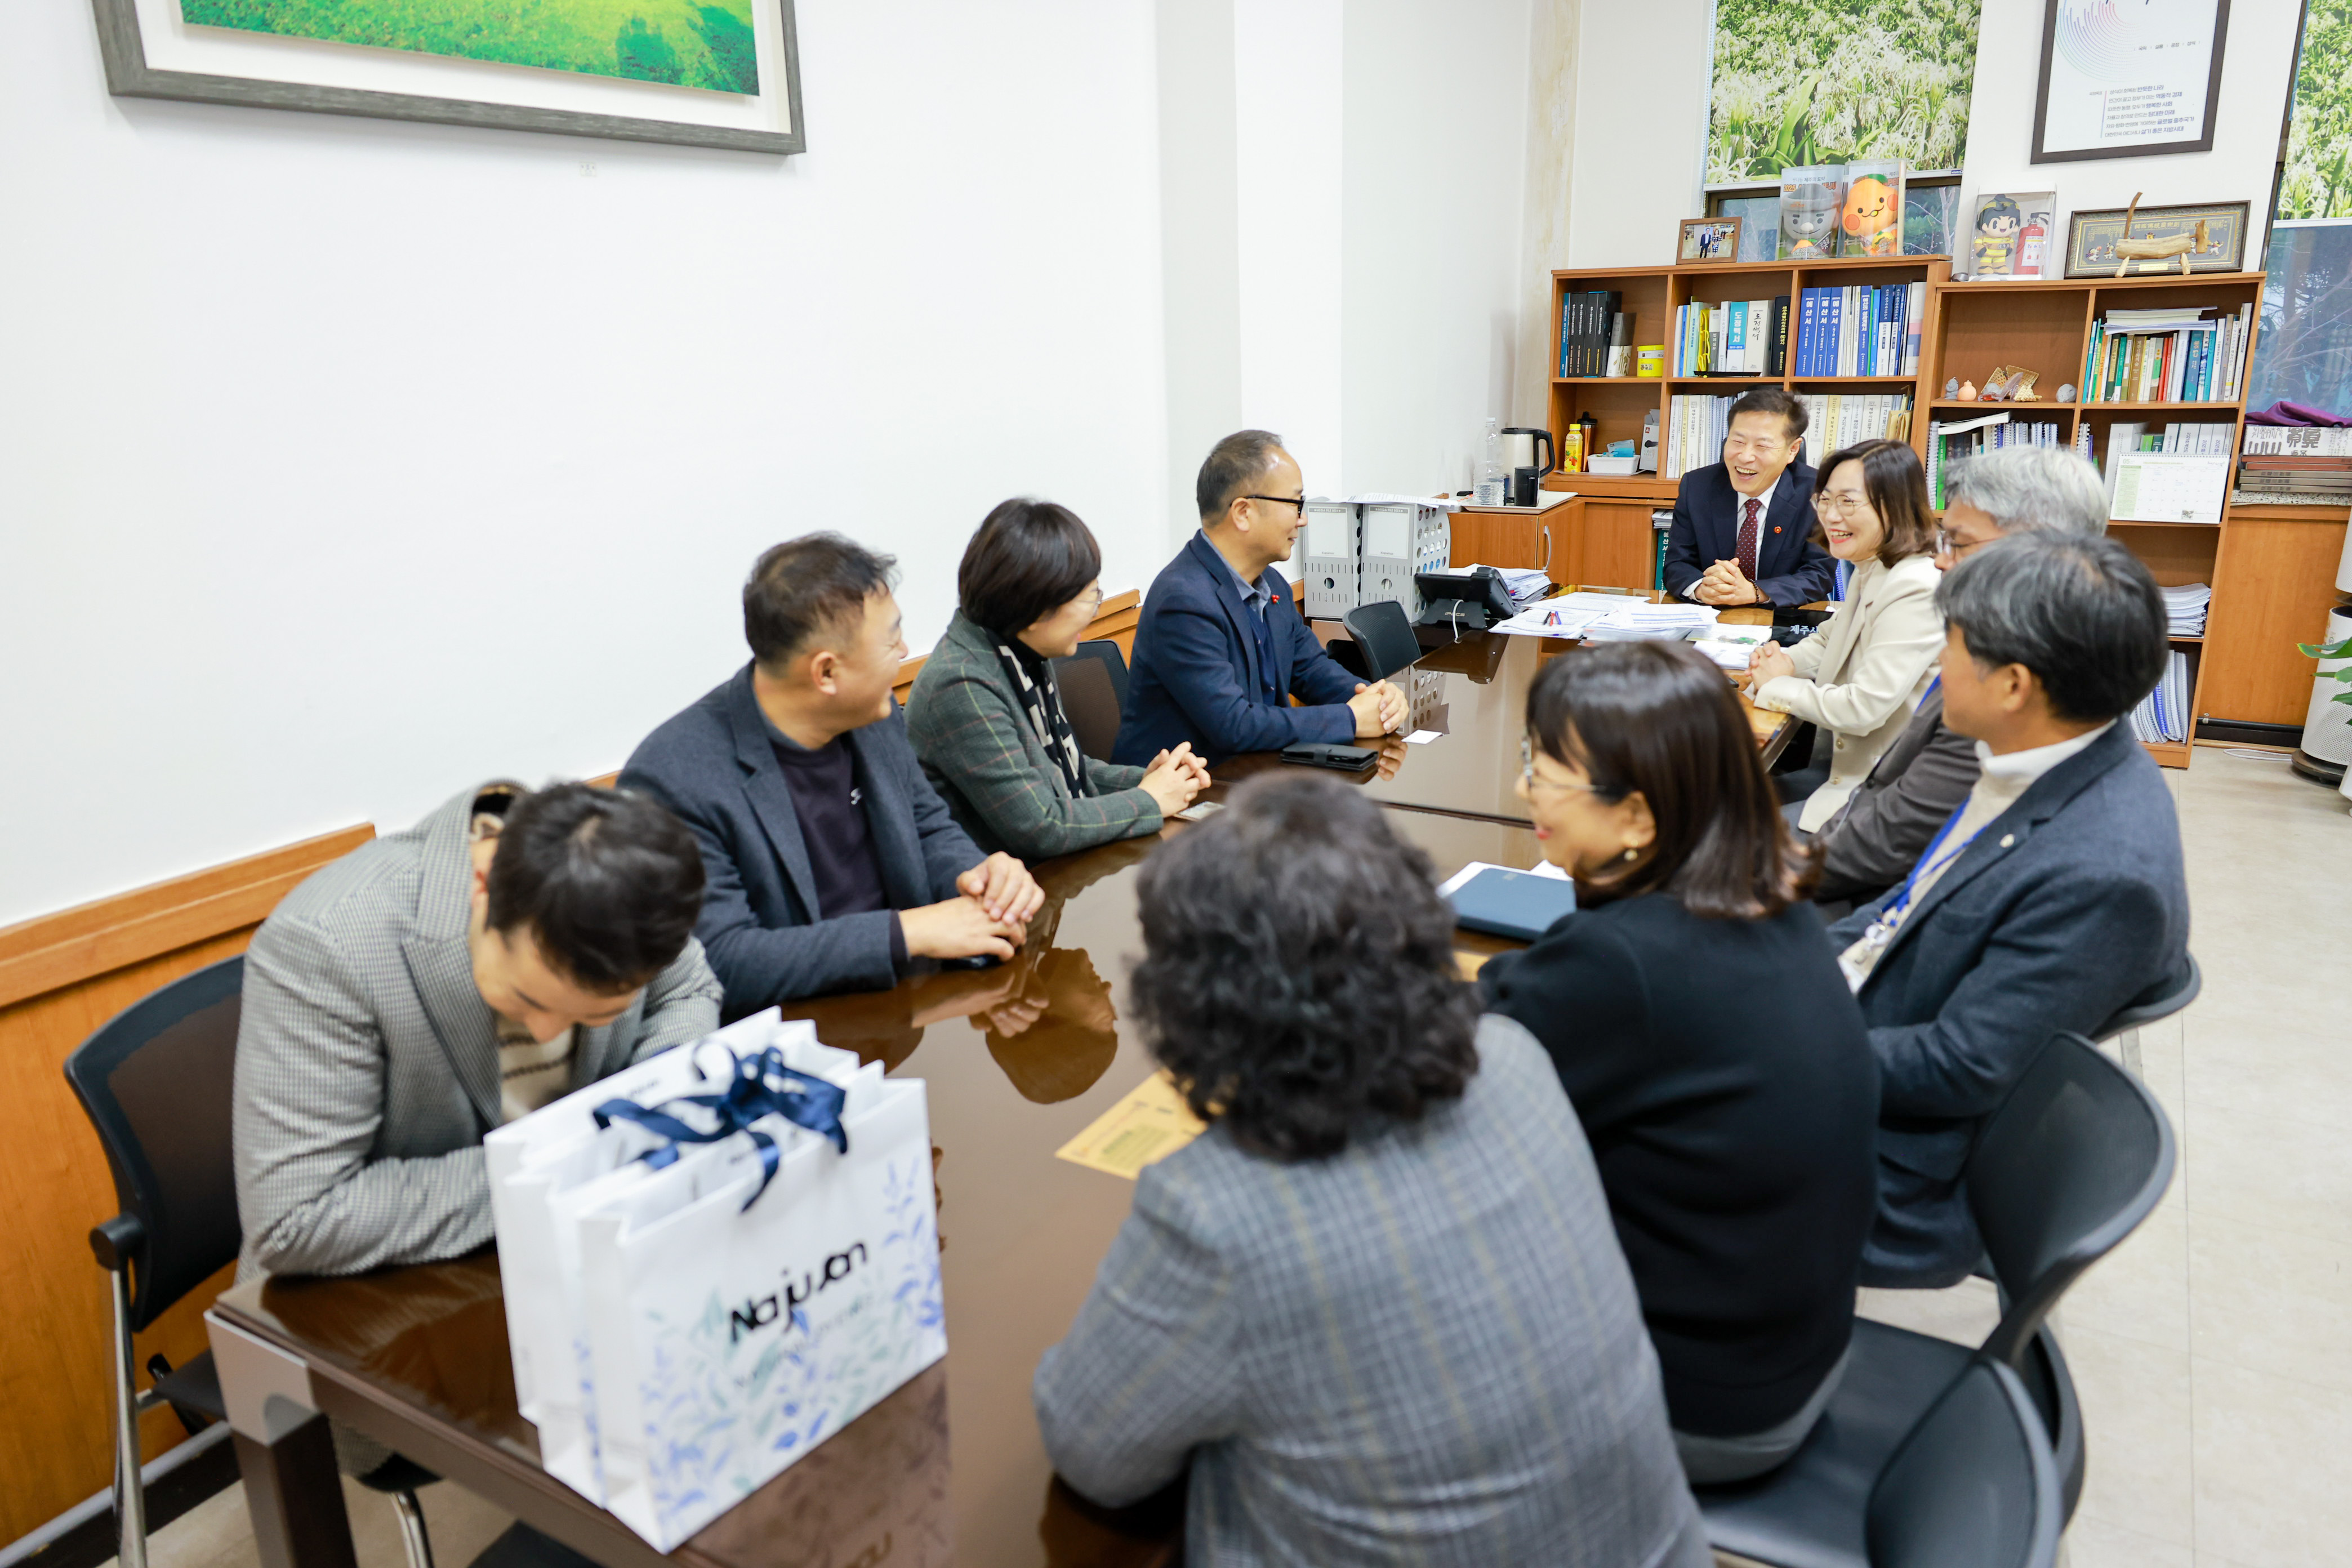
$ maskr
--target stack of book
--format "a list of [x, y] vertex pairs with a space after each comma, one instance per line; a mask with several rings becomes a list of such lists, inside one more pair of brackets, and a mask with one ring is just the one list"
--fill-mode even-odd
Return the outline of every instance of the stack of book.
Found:
[[1675, 395], [1670, 401], [1668, 439], [1662, 457], [1661, 478], [1672, 479], [1720, 460], [1722, 444], [1727, 433], [1728, 410], [1737, 398], [1732, 395]]
[[1622, 316], [1622, 293], [1611, 290], [1580, 290], [1565, 293], [1561, 308], [1560, 376], [1592, 377], [1609, 375], [1609, 349], [1612, 343], [1629, 337], [1632, 323]]
[[2210, 587], [2201, 582], [2161, 588], [2167, 606], [2168, 620], [2168, 635], [2173, 637], [2201, 637], [2204, 633], [2211, 595]]
[[1864, 395], [1799, 393], [1794, 395], [1809, 412], [1805, 462], [1818, 465], [1827, 455], [1865, 439], [1881, 438], [1908, 441], [1912, 401], [1908, 393]]
[[2157, 686], [2132, 712], [2131, 721], [2137, 738], [2147, 743], [2184, 743], [2189, 739], [2189, 708], [2192, 684], [2186, 655], [2177, 651], [2168, 654], [2166, 668]]
[[1719, 302], [1694, 301], [1676, 310], [1670, 375], [1778, 376], [1783, 374], [1790, 302], [1786, 295], [1771, 299]]
[[2111, 310], [2093, 323], [2084, 363], [2082, 400], [2086, 403], [2231, 402], [2239, 397], [2246, 348], [2251, 339], [2253, 308], [2249, 302], [2234, 315], [2213, 319], [2211, 307], [2187, 306], [2147, 310]]
[[2352, 505], [2352, 427], [2249, 426], [2246, 429], [2234, 501], [2241, 504]]
[[1947, 483], [1952, 465], [1984, 453], [2019, 446], [2055, 447], [2063, 443], [2057, 423], [2017, 421], [2006, 411], [1956, 423], [1929, 422], [1926, 449], [1927, 477], [1932, 506], [1939, 510], [1947, 504]]
[[1926, 284], [1916, 281], [1909, 284], [1806, 289], [1801, 292], [1794, 375], [1818, 378], [1916, 375], [1918, 369]]

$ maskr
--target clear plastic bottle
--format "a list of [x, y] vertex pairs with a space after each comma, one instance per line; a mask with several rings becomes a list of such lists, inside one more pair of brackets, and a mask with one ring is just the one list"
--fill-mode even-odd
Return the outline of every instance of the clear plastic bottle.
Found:
[[1486, 422], [1482, 464], [1475, 495], [1475, 504], [1483, 507], [1503, 505], [1507, 497], [1507, 479], [1504, 469], [1502, 447], [1498, 417], [1490, 416]]

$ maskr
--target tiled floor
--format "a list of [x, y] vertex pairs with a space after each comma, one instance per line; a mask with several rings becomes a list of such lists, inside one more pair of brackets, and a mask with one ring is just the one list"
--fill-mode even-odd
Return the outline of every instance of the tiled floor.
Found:
[[[2179, 806], [2203, 994], [2187, 1012], [2141, 1035], [2142, 1072], [2174, 1121], [2183, 1156], [2172, 1190], [2146, 1226], [2068, 1294], [2058, 1326], [2085, 1412], [2086, 1486], [2066, 1544], [2069, 1568], [2252, 1568], [2352, 1563], [2352, 1068], [2344, 1001], [2352, 966], [2352, 817], [2342, 796], [2293, 775], [2284, 762], [2200, 747], [2188, 772], [2167, 772]], [[1995, 1319], [1990, 1285], [1978, 1281], [1937, 1296], [1865, 1291], [1864, 1314], [1974, 1342]]]
[[[2141, 1035], [2142, 1069], [2181, 1135], [2181, 1173], [2152, 1220], [2070, 1293], [2057, 1321], [2086, 1415], [2088, 1479], [2066, 1546], [2069, 1568], [2299, 1568], [2352, 1563], [2352, 1057], [2347, 1057], [2346, 984], [2352, 976], [2352, 825], [2343, 798], [2291, 774], [2282, 758], [2253, 759], [2199, 747], [2191, 770], [2167, 773], [2179, 806], [2204, 994], [2187, 1013]], [[245, 1568], [256, 1561], [240, 1491], [233, 1489], [157, 1534], [152, 1568]], [[1864, 1313], [1975, 1343], [1996, 1318], [1990, 1285], [1977, 1281], [1939, 1294], [1864, 1292]], [[492, 1508], [447, 1485], [423, 1493], [440, 1564], [462, 1568], [508, 1521]], [[404, 1562], [389, 1501], [346, 1485], [362, 1568], [400, 1568]]]

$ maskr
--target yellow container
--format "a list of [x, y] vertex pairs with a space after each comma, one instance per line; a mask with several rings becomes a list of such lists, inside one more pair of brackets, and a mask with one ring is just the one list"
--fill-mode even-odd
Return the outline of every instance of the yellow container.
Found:
[[1643, 378], [1663, 378], [1665, 355], [1665, 345], [1643, 345], [1636, 348], [1637, 359], [1636, 376]]

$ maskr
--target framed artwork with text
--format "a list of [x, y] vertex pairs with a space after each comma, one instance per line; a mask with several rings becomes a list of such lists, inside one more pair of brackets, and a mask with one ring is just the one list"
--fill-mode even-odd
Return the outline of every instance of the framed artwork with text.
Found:
[[118, 95], [782, 153], [805, 150], [792, 0], [93, 0], [109, 89]]

